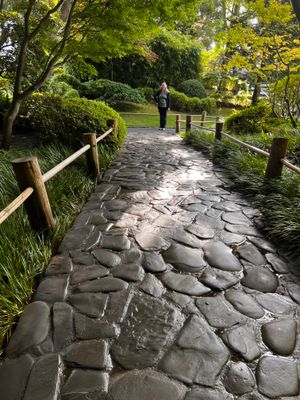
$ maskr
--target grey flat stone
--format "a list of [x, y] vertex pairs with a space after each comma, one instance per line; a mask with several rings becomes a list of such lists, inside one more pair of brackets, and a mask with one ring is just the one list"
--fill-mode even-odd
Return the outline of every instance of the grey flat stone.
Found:
[[202, 204], [202, 200], [199, 197], [195, 196], [189, 196], [180, 204], [185, 205]]
[[103, 235], [103, 237], [101, 243], [101, 247], [108, 249], [114, 250], [118, 251], [127, 250], [130, 248], [130, 242], [127, 236], [123, 234], [117, 234], [115, 235]]
[[203, 255], [202, 250], [189, 248], [182, 245], [176, 244], [172, 244], [170, 248], [163, 252], [163, 257], [166, 262], [174, 265], [177, 269], [190, 272], [198, 272], [202, 270], [205, 265], [205, 263], [202, 257]]
[[119, 265], [113, 268], [112, 269], [111, 271], [114, 277], [120, 278], [125, 280], [127, 281], [131, 281], [135, 282], [143, 280], [145, 275], [144, 269], [139, 265], [134, 263], [130, 263], [132, 264], [125, 264]]
[[198, 225], [206, 227], [215, 231], [221, 231], [224, 227], [224, 222], [220, 220], [222, 219], [210, 217], [206, 215], [199, 214], [196, 219], [196, 222]]
[[234, 225], [245, 225], [250, 224], [250, 220], [241, 212], [227, 212], [222, 215], [222, 218], [224, 221]]
[[123, 200], [119, 200], [115, 199], [116, 200], [106, 201], [104, 204], [105, 208], [109, 210], [110, 211], [114, 211], [119, 210], [123, 211], [127, 209], [128, 208], [128, 204], [127, 202]]
[[82, 393], [86, 393], [99, 391], [108, 392], [108, 387], [109, 375], [101, 371], [94, 370], [88, 369], [73, 369], [65, 384], [62, 389], [62, 394], [68, 394], [75, 393], [73, 394]]
[[225, 211], [230, 213], [239, 211], [241, 210], [241, 206], [231, 201], [221, 201], [221, 202], [214, 205], [213, 208], [216, 208], [214, 209]]
[[114, 227], [123, 228], [128, 228], [136, 226], [138, 222], [138, 217], [131, 214], [124, 213], [114, 224]]
[[146, 275], [144, 280], [139, 286], [140, 289], [154, 297], [156, 297], [160, 298], [164, 293], [166, 291], [164, 287], [160, 281], [152, 274], [148, 273]]
[[273, 253], [267, 253], [266, 256], [267, 261], [270, 263], [275, 271], [276, 272], [280, 274], [284, 274], [289, 272], [289, 269], [287, 263], [285, 262], [276, 255]]
[[200, 281], [205, 285], [213, 289], [218, 290], [224, 290], [234, 285], [239, 282], [240, 278], [236, 276], [229, 272], [216, 269], [214, 269], [209, 267], [204, 270], [204, 271], [200, 278]]
[[31, 370], [34, 363], [34, 359], [30, 355], [26, 354], [18, 358], [12, 359], [6, 359], [0, 363], [0, 389], [1, 397], [5, 400], [17, 400], [22, 399], [26, 384]]
[[246, 364], [240, 362], [235, 363], [231, 363], [227, 369], [224, 376], [223, 381], [225, 387], [227, 391], [233, 394], [238, 395], [244, 394], [252, 391], [255, 385], [255, 379], [251, 371]]
[[189, 385], [193, 383], [201, 384], [208, 386], [213, 387], [217, 378], [229, 356], [229, 352], [222, 342], [209, 327], [205, 321], [197, 316], [193, 316], [187, 323], [183, 329], [176, 343], [182, 348], [173, 347], [164, 358], [161, 363], [161, 369], [165, 372]]
[[91, 265], [95, 264], [95, 260], [90, 253], [86, 253], [81, 251], [75, 250], [70, 252], [70, 255], [74, 264], [87, 265]]
[[106, 268], [102, 266], [96, 265], [92, 265], [90, 266], [86, 266], [74, 272], [73, 273], [71, 277], [71, 282], [73, 285], [90, 280], [103, 277], [108, 275], [110, 271]]
[[89, 225], [87, 226], [83, 226], [78, 229], [73, 229], [68, 232], [65, 236], [59, 247], [58, 252], [62, 253], [67, 252], [74, 249], [79, 249], [83, 243], [87, 240], [88, 236], [93, 232], [94, 226], [93, 225]]
[[220, 241], [208, 241], [203, 247], [204, 254], [209, 264], [213, 267], [218, 268], [225, 271], [239, 271], [243, 268], [240, 263], [236, 257], [232, 254], [232, 250]]
[[214, 237], [215, 235], [215, 230], [211, 228], [204, 225], [196, 224], [195, 223], [186, 227], [185, 229], [189, 232], [202, 239], [210, 239]]
[[112, 400], [183, 400], [185, 396], [186, 390], [185, 386], [177, 382], [170, 379], [164, 375], [155, 371], [149, 370], [138, 371], [134, 370], [120, 375], [115, 378], [112, 383], [109, 392]]
[[166, 287], [173, 290], [193, 296], [200, 296], [206, 294], [208, 294], [211, 290], [199, 282], [196, 277], [189, 275], [179, 274], [171, 271], [163, 274], [160, 278]]
[[68, 285], [68, 278], [66, 275], [58, 276], [52, 276], [44, 278], [39, 285], [37, 290], [34, 296], [34, 301], [43, 301], [52, 304], [56, 302], [64, 301], [66, 297], [67, 293]]
[[26, 306], [6, 349], [6, 354], [11, 357], [15, 357], [32, 348], [39, 345], [46, 340], [50, 327], [50, 310], [47, 304], [39, 301], [38, 302], [34, 302]]
[[300, 284], [292, 283], [294, 282], [289, 282], [287, 286], [288, 292], [291, 297], [296, 303], [300, 304]]
[[287, 297], [279, 294], [267, 293], [263, 294], [260, 294], [255, 296], [256, 299], [261, 306], [267, 310], [275, 314], [276, 315], [288, 315], [292, 313], [295, 309], [296, 305]]
[[229, 302], [228, 302], [220, 295], [214, 297], [204, 297], [196, 300], [196, 305], [204, 315], [208, 321], [211, 326], [218, 328], [227, 328], [239, 323], [246, 321], [246, 317], [241, 314], [234, 309]]
[[105, 317], [108, 322], [119, 323], [123, 322], [124, 319], [128, 310], [128, 308], [133, 296], [133, 292], [129, 290], [122, 290], [122, 291], [110, 293], [109, 298], [109, 302], [106, 310]]
[[72, 270], [73, 266], [71, 260], [68, 256], [64, 255], [55, 255], [51, 260], [51, 261], [46, 270], [45, 273], [46, 276], [64, 274], [69, 274]]
[[249, 393], [242, 396], [240, 396], [240, 400], [264, 400], [267, 398], [254, 391], [251, 393]]
[[238, 246], [237, 252], [240, 257], [254, 265], [258, 266], [262, 266], [266, 264], [266, 259], [260, 252], [257, 248], [257, 247], [250, 243], [251, 244], [244, 244], [239, 247]]
[[58, 352], [62, 350], [73, 341], [74, 337], [73, 328], [73, 311], [71, 306], [64, 302], [59, 303], [55, 303], [53, 307], [53, 339], [55, 350]]
[[97, 392], [81, 393], [73, 393], [63, 394], [61, 398], [63, 400], [112, 400], [110, 399], [109, 399], [107, 393], [102, 391], [95, 391]]
[[244, 324], [230, 329], [226, 331], [222, 334], [222, 338], [227, 345], [233, 350], [237, 353], [241, 355], [246, 361], [252, 361], [259, 357], [261, 353], [258, 345], [256, 337], [256, 333], [254, 329], [251, 325]]
[[[115, 360], [126, 369], [143, 368], [156, 365], [163, 355], [166, 347], [172, 343], [183, 323], [183, 317], [179, 311], [173, 306], [162, 300], [145, 295], [136, 295], [131, 302], [128, 309], [127, 317], [123, 323], [120, 336], [114, 343], [112, 347], [112, 353]], [[133, 336], [132, 332], [136, 333]]]
[[229, 245], [238, 245], [245, 241], [246, 239], [247, 238], [243, 235], [240, 235], [235, 233], [231, 233], [224, 230], [224, 231], [221, 232], [219, 238], [224, 244]]
[[251, 236], [247, 239], [250, 241], [256, 246], [265, 252], [276, 253], [276, 249], [274, 245], [269, 241], [263, 238]]
[[242, 284], [250, 288], [264, 293], [271, 292], [275, 292], [279, 284], [278, 277], [269, 270], [265, 268], [252, 268], [246, 272], [246, 274], [241, 281]]
[[261, 358], [258, 364], [257, 371], [257, 379], [259, 392], [273, 399], [278, 398], [281, 396], [295, 396], [299, 395], [299, 380], [298, 376], [297, 365], [294, 361], [287, 359], [276, 357], [269, 356]]
[[229, 394], [217, 389], [217, 390], [206, 388], [195, 387], [186, 395], [185, 400], [233, 400], [233, 396]]
[[150, 253], [146, 253], [145, 251], [143, 261], [143, 267], [148, 271], [156, 273], [157, 272], [164, 272], [167, 268], [166, 264], [165, 264], [164, 260], [160, 254]]
[[135, 204], [131, 206], [129, 207], [131, 208], [127, 209], [127, 213], [130, 214], [135, 215], [139, 217], [143, 217], [149, 213], [151, 209], [152, 208], [143, 204]]
[[183, 309], [191, 305], [192, 304], [194, 304], [194, 299], [191, 297], [187, 295], [176, 292], [169, 292], [166, 294], [166, 298], [171, 300], [172, 301], [178, 306]]
[[194, 248], [198, 248], [201, 247], [201, 242], [198, 238], [191, 234], [187, 232], [182, 228], [178, 228], [174, 229], [170, 232], [169, 237], [178, 242], [183, 244]]
[[143, 253], [136, 247], [133, 247], [128, 250], [123, 251], [120, 255], [122, 260], [122, 263], [126, 264], [135, 263], [139, 263], [141, 262], [143, 257]]
[[171, 216], [167, 215], [162, 215], [158, 217], [154, 222], [155, 225], [161, 227], [171, 228], [177, 225], [179, 225], [178, 224], [177, 220], [173, 219]]
[[101, 225], [107, 223], [107, 219], [104, 216], [101, 210], [96, 212], [92, 212], [88, 214], [90, 214], [90, 223], [97, 226], [97, 225]]
[[84, 251], [89, 251], [97, 247], [101, 241], [102, 237], [102, 235], [101, 230], [97, 229], [95, 229], [81, 245], [80, 248]]
[[128, 283], [120, 279], [109, 276], [103, 278], [83, 283], [76, 288], [80, 292], [105, 292], [103, 293], [110, 292], [119, 291], [125, 289], [127, 289], [128, 285]]
[[[185, 209], [185, 210], [193, 212], [202, 213], [204, 214], [207, 210], [207, 206], [203, 205], [205, 204], [197, 203], [192, 203], [194, 204], [190, 204], [184, 207]], [[200, 202], [202, 201], [200, 200], [199, 200]]]
[[102, 369], [109, 368], [111, 364], [109, 355], [108, 346], [107, 342], [100, 340], [86, 340], [81, 342], [75, 343], [69, 346], [66, 350], [64, 357], [65, 362], [69, 365], [75, 367], [97, 369]]
[[156, 234], [146, 231], [142, 231], [135, 236], [136, 242], [140, 245], [143, 250], [150, 251], [154, 251], [165, 250], [170, 247], [170, 243], [160, 236]]
[[280, 355], [289, 355], [293, 353], [295, 346], [296, 342], [297, 330], [297, 325], [294, 320], [286, 319], [282, 319], [269, 322], [263, 325], [261, 329], [262, 333], [262, 337], [265, 344], [269, 347], [271, 351]]
[[98, 318], [102, 317], [106, 308], [108, 300], [108, 295], [101, 293], [82, 293], [78, 294], [73, 294], [68, 297], [68, 301], [81, 313], [91, 317]]
[[256, 319], [263, 317], [265, 313], [261, 306], [257, 303], [251, 295], [247, 294], [241, 290], [234, 288], [226, 291], [225, 294], [226, 299], [240, 312], [245, 315], [251, 318]]
[[47, 354], [38, 359], [35, 364], [31, 372], [28, 383], [26, 389], [24, 400], [55, 400], [59, 398], [59, 380], [61, 365], [61, 360], [59, 354]]
[[113, 267], [120, 264], [121, 263], [121, 259], [120, 256], [108, 250], [102, 249], [97, 249], [92, 252], [93, 256], [102, 264], [108, 267]]
[[117, 325], [92, 318], [87, 317], [78, 313], [75, 313], [74, 320], [75, 324], [75, 328], [76, 338], [85, 340], [90, 339], [94, 339], [113, 338], [119, 336], [120, 330]]
[[248, 225], [233, 225], [228, 223], [225, 225], [225, 229], [230, 232], [242, 235], [261, 237], [262, 235], [255, 227]]

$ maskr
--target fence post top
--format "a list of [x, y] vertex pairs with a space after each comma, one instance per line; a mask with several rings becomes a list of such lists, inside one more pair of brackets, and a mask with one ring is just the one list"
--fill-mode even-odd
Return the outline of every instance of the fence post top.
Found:
[[272, 139], [272, 142], [287, 142], [290, 140], [287, 138], [280, 137], [276, 137]]
[[88, 133], [84, 133], [83, 136], [97, 135], [96, 134], [96, 132], [86, 132]]
[[13, 164], [26, 163], [32, 161], [38, 160], [36, 156], [27, 156], [25, 157], [24, 157], [12, 160], [11, 163]]

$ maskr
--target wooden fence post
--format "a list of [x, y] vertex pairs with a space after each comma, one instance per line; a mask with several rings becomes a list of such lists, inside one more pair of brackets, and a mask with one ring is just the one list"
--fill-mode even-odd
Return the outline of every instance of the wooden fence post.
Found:
[[207, 112], [205, 111], [203, 111], [201, 116], [201, 120], [200, 127], [203, 127], [204, 125], [205, 119], [206, 121]]
[[215, 133], [215, 139], [217, 140], [221, 140], [222, 138], [223, 122], [224, 121], [220, 121], [220, 119], [218, 116], [216, 120]]
[[21, 191], [23, 191], [30, 186], [35, 190], [30, 197], [25, 201], [25, 206], [31, 226], [34, 230], [40, 232], [53, 230], [55, 223], [47, 193], [38, 161], [37, 157], [24, 157], [22, 158], [13, 160], [12, 165]]
[[190, 115], [186, 115], [186, 132], [190, 131], [192, 126], [192, 116]]
[[93, 177], [96, 178], [99, 174], [99, 163], [98, 152], [98, 148], [96, 140], [96, 133], [87, 133], [85, 134], [84, 135], [84, 142], [85, 144], [89, 144], [91, 146], [89, 150], [86, 153], [86, 157], [88, 169], [89, 174]]
[[116, 135], [117, 134], [118, 126], [118, 121], [117, 119], [114, 119], [110, 120], [109, 126], [113, 128], [113, 135]]
[[180, 115], [176, 115], [176, 133], [179, 133], [181, 128], [180, 121]]
[[267, 166], [265, 173], [265, 177], [268, 178], [277, 178], [281, 176], [283, 165], [280, 160], [284, 158], [286, 154], [288, 146], [288, 139], [286, 138], [274, 138], [272, 142], [270, 153]]

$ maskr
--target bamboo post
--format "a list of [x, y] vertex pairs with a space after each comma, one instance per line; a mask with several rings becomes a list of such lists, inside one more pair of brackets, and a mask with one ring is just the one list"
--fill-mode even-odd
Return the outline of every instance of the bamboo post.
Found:
[[84, 143], [90, 145], [90, 149], [86, 152], [86, 156], [88, 171], [91, 176], [95, 178], [99, 175], [99, 163], [98, 152], [98, 148], [96, 140], [96, 133], [88, 133], [84, 134]]
[[180, 123], [180, 115], [176, 115], [176, 133], [179, 133], [181, 128]]
[[268, 178], [277, 178], [281, 176], [283, 165], [281, 161], [281, 159], [285, 158], [288, 146], [288, 139], [286, 138], [274, 138], [272, 142], [270, 153], [267, 166], [265, 173], [265, 177]]
[[221, 140], [222, 138], [223, 122], [219, 120], [221, 119], [218, 117], [216, 118], [215, 135], [215, 139], [217, 140]]
[[205, 111], [203, 111], [201, 116], [201, 120], [200, 127], [203, 127], [204, 125], [205, 119], [206, 121], [207, 112]]
[[186, 115], [186, 132], [190, 131], [192, 126], [192, 116], [190, 115]]
[[32, 187], [34, 191], [30, 197], [25, 201], [25, 206], [31, 226], [34, 230], [39, 232], [44, 231], [51, 231], [54, 227], [55, 223], [50, 204], [38, 161], [37, 157], [25, 157], [23, 158], [12, 160], [12, 165], [21, 191], [23, 191], [29, 187]]

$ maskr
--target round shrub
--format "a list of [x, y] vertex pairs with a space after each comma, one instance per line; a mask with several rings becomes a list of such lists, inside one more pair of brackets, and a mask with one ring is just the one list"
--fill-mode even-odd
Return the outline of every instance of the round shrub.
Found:
[[20, 129], [25, 127], [33, 133], [39, 134], [42, 143], [62, 143], [74, 147], [82, 146], [83, 136], [84, 132], [96, 132], [100, 134], [104, 132], [108, 129], [109, 121], [113, 119], [118, 119], [118, 127], [116, 135], [109, 135], [104, 139], [104, 143], [115, 149], [119, 148], [125, 139], [126, 135], [126, 129], [124, 121], [117, 112], [112, 109], [105, 104], [100, 102], [77, 98], [64, 98], [57, 96], [49, 95], [45, 94], [35, 94], [29, 97], [22, 105], [17, 123], [17, 127]]
[[58, 73], [60, 74], [55, 74], [48, 83], [47, 87], [51, 88], [52, 86], [55, 87], [58, 83], [63, 82], [67, 84], [78, 91], [80, 94], [84, 89], [85, 88], [84, 86], [77, 78], [72, 75], [65, 73]]
[[100, 79], [98, 80], [89, 81], [84, 83], [85, 88], [84, 92], [84, 96], [90, 99], [97, 99], [101, 101], [104, 101], [111, 105], [117, 102], [124, 101], [135, 103], [146, 103], [146, 100], [144, 96], [139, 90], [131, 88], [129, 85], [104, 79]]
[[237, 134], [258, 134], [267, 129], [267, 120], [270, 113], [270, 109], [265, 103], [261, 103], [256, 106], [251, 107], [244, 110], [239, 111], [228, 117], [225, 121], [225, 128], [230, 131]]
[[79, 94], [77, 90], [72, 87], [72, 86], [65, 82], [54, 80], [56, 81], [51, 81], [48, 86], [48, 90], [47, 90], [49, 93], [63, 97], [79, 97]]
[[189, 97], [197, 97], [201, 99], [207, 97], [207, 94], [205, 89], [202, 83], [199, 81], [195, 79], [191, 79], [189, 80], [183, 81], [182, 83], [178, 85], [177, 90], [185, 94]]

